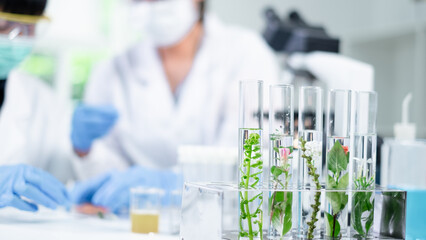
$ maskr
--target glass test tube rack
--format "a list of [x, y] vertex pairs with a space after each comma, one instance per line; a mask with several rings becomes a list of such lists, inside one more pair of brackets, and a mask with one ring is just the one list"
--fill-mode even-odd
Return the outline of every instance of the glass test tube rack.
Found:
[[[262, 233], [253, 239], [307, 239], [298, 223], [303, 217], [303, 211], [299, 213], [294, 213], [291, 220], [290, 229], [285, 235], [277, 238], [271, 230], [270, 226], [271, 222], [270, 201], [268, 201], [268, 196], [277, 195], [292, 195], [293, 204], [299, 204], [299, 199], [303, 199], [307, 195], [314, 194], [318, 191], [321, 191], [321, 196], [326, 196], [327, 194], [344, 192], [350, 196], [362, 193], [374, 192], [374, 222], [372, 225], [372, 239], [405, 239], [406, 205], [407, 195], [406, 191], [382, 188], [377, 186], [374, 190], [329, 190], [324, 187], [320, 190], [312, 189], [279, 189], [266, 187], [255, 189], [239, 189], [236, 184], [228, 183], [186, 183], [183, 190], [182, 201], [180, 236], [180, 240], [217, 240], [226, 239], [233, 240], [250, 238], [240, 236], [240, 220], [239, 211], [240, 207], [239, 196], [243, 191], [262, 191], [265, 198], [261, 205], [263, 212], [263, 217]], [[320, 208], [320, 217], [322, 219], [316, 227], [315, 235], [313, 239], [328, 239], [325, 234], [326, 228], [324, 219], [326, 208], [326, 201], [322, 197]], [[338, 239], [360, 239], [356, 232], [348, 231]], [[348, 220], [348, 226], [352, 222]], [[350, 208], [348, 213], [351, 214]]]

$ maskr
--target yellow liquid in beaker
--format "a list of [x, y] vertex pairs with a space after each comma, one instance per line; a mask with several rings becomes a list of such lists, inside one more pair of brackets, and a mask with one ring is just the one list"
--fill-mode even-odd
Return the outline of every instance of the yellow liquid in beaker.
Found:
[[159, 221], [159, 213], [155, 212], [143, 211], [133, 211], [131, 212], [132, 232], [137, 233], [158, 233]]

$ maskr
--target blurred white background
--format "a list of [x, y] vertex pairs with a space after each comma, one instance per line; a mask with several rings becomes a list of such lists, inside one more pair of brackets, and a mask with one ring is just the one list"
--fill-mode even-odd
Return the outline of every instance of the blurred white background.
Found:
[[[379, 94], [378, 133], [383, 136], [389, 137], [393, 135], [393, 124], [401, 120], [401, 105], [403, 97], [409, 92], [413, 93], [410, 118], [417, 124], [417, 137], [426, 138], [426, 82], [426, 2], [410, 0], [298, 0], [208, 0], [208, 10], [219, 16], [224, 22], [241, 25], [261, 33], [264, 27], [263, 10], [268, 6], [273, 6], [282, 17], [295, 8], [309, 24], [324, 26], [330, 34], [341, 39], [341, 54], [372, 64], [375, 68], [376, 76], [375, 89]], [[125, 49], [136, 37], [128, 25], [126, 11], [126, 0], [49, 0], [48, 14], [52, 19], [48, 33], [44, 35], [37, 48], [37, 53], [53, 58], [53, 69], [49, 82], [66, 98], [72, 97], [76, 99], [80, 98], [85, 82], [93, 64]]]

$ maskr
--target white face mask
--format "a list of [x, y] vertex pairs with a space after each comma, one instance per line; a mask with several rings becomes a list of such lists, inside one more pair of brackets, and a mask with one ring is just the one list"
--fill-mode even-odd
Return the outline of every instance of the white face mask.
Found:
[[131, 10], [131, 20], [133, 25], [140, 31], [142, 31], [148, 35], [153, 41], [156, 46], [161, 47], [174, 45], [180, 42], [190, 31], [196, 22], [198, 21], [199, 15], [192, 0], [159, 0], [161, 1], [147, 2], [142, 1], [133, 4]]

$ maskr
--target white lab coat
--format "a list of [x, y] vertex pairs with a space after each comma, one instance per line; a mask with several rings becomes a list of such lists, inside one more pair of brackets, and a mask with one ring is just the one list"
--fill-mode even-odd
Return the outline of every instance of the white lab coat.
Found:
[[64, 182], [74, 176], [72, 166], [70, 155], [71, 150], [69, 138], [70, 120], [72, 109], [69, 102], [63, 101], [55, 94], [53, 90], [40, 80], [20, 71], [14, 71], [9, 75], [6, 86], [5, 100], [0, 111], [0, 164], [9, 164], [26, 163], [50, 172], [59, 179]]
[[[125, 168], [134, 164], [139, 164], [150, 167], [165, 168], [173, 166], [176, 162], [177, 146], [182, 144], [203, 145], [220, 145], [233, 146], [237, 145], [238, 127], [238, 81], [244, 79], [260, 79], [270, 82], [279, 81], [279, 68], [275, 56], [260, 36], [250, 31], [236, 27], [226, 26], [210, 15], [206, 20], [204, 37], [189, 74], [179, 88], [176, 95], [171, 92], [157, 51], [149, 41], [142, 42], [133, 48], [96, 68], [88, 84], [85, 95], [85, 102], [89, 104], [112, 104], [118, 109], [120, 116], [118, 123], [109, 135], [103, 139], [96, 141], [89, 156], [76, 163], [77, 172], [81, 178], [86, 178], [112, 168]], [[265, 92], [269, 89], [265, 83]]]

